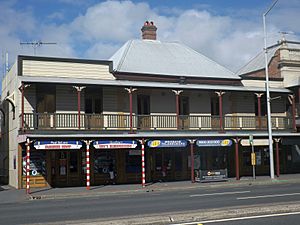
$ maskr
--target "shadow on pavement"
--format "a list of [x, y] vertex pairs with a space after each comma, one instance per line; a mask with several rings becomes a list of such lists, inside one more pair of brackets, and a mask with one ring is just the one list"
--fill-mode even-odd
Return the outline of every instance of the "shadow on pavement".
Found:
[[48, 191], [52, 189], [53, 188], [49, 187], [51, 188], [47, 188], [38, 190], [31, 191], [31, 195], [32, 194]]
[[102, 188], [103, 188], [108, 185], [101, 185], [99, 186], [95, 186], [90, 188], [90, 190], [96, 190]]

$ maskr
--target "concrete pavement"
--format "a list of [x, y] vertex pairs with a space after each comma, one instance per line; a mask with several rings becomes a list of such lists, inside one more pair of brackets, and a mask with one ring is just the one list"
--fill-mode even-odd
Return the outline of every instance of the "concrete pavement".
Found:
[[198, 188], [198, 189], [205, 188], [219, 188], [231, 186], [235, 187], [237, 186], [260, 185], [290, 183], [300, 183], [300, 174], [291, 174], [287, 175], [282, 175], [278, 178], [272, 180], [267, 176], [258, 176], [254, 181], [252, 177], [242, 177], [239, 181], [232, 177], [226, 181], [219, 182], [199, 183], [191, 183], [191, 181], [166, 182], [162, 182], [147, 184], [145, 188], [142, 188], [141, 184], [108, 185], [96, 186], [92, 186], [89, 191], [84, 187], [53, 188], [31, 188], [31, 195], [26, 195], [24, 190], [17, 190], [8, 186], [0, 186], [0, 195], [1, 203], [19, 202], [19, 201], [39, 199], [49, 199], [70, 198], [87, 197], [122, 194], [131, 194], [160, 191], [183, 190]]

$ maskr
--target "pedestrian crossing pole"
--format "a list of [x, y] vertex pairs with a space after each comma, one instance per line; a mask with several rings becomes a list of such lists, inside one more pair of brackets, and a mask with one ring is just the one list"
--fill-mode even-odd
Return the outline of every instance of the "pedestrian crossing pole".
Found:
[[30, 194], [30, 142], [29, 138], [27, 138], [26, 143], [26, 194]]
[[144, 139], [142, 139], [141, 144], [141, 148], [142, 164], [142, 188], [146, 187], [145, 186], [145, 143]]

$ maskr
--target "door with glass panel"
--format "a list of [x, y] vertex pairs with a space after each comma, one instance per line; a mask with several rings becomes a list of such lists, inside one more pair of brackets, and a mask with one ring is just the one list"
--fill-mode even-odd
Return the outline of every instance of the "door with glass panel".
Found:
[[81, 168], [81, 152], [79, 151], [72, 150], [70, 151], [61, 151], [53, 152], [54, 154], [54, 161], [52, 161], [52, 184], [55, 186], [61, 187], [68, 186], [78, 186], [84, 183], [82, 179], [83, 175], [83, 172]]

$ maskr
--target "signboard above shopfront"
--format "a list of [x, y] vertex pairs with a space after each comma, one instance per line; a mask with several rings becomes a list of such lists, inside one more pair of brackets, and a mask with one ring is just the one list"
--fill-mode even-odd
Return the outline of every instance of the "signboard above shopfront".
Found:
[[157, 148], [174, 147], [182, 147], [182, 148], [187, 146], [187, 141], [185, 140], [153, 140], [148, 142], [148, 147], [153, 148]]
[[232, 140], [228, 139], [218, 139], [214, 140], [210, 139], [211, 140], [198, 140], [196, 141], [196, 145], [199, 147], [224, 147], [231, 146], [232, 144]]
[[[253, 139], [252, 141], [252, 145], [255, 146], [268, 146], [269, 144], [269, 140], [267, 139]], [[241, 143], [242, 146], [250, 146], [250, 140], [248, 139], [242, 139], [240, 143]]]
[[34, 148], [38, 150], [51, 150], [61, 149], [65, 150], [70, 149], [80, 149], [82, 146], [82, 142], [80, 141], [36, 141], [34, 144]]
[[128, 140], [125, 140], [121, 141], [95, 141], [93, 144], [93, 146], [97, 149], [132, 149], [137, 147], [137, 143], [136, 141]]

